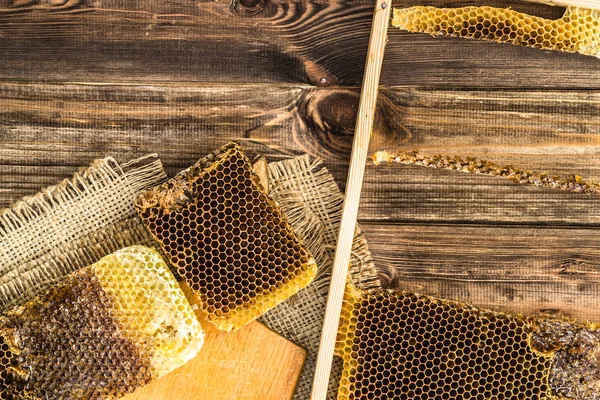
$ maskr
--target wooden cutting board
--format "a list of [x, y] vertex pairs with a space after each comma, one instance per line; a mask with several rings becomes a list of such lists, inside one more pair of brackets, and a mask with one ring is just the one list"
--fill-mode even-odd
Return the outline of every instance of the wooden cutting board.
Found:
[[306, 355], [305, 350], [256, 321], [251, 323], [239, 331], [229, 333], [217, 330], [213, 325], [199, 318], [206, 335], [204, 344], [197, 357], [165, 376], [152, 382], [122, 399], [127, 400], [283, 400], [292, 398]]

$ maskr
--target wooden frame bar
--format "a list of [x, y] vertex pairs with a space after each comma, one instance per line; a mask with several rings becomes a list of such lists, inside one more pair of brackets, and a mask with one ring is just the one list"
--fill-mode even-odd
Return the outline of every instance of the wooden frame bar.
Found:
[[326, 400], [341, 310], [357, 217], [359, 203], [377, 99], [379, 82], [392, 6], [391, 0], [377, 0], [375, 8], [358, 112], [345, 195], [345, 199], [338, 238], [323, 328], [317, 361], [311, 396], [311, 400]]

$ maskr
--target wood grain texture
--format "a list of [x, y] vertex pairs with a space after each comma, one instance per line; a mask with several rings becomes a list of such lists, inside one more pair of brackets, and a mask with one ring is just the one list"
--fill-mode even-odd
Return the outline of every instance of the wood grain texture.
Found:
[[368, 240], [377, 265], [395, 272], [387, 279], [389, 286], [403, 290], [470, 302], [481, 307], [530, 315], [541, 312], [557, 316], [564, 316], [582, 321], [600, 321], [600, 238], [597, 228], [512, 226], [437, 224], [381, 224], [363, 223], [362, 227]]
[[600, 9], [600, 5], [597, 1], [593, 0], [525, 0], [527, 1], [537, 3], [553, 5], [560, 6], [569, 7], [567, 6], [576, 7], [580, 7], [590, 9]]
[[395, 150], [417, 150], [425, 154], [446, 154], [488, 158], [500, 164], [514, 164], [524, 169], [546, 170], [551, 173], [566, 175], [576, 170], [592, 179], [600, 179], [600, 174], [594, 161], [598, 155], [600, 132], [600, 97], [595, 91], [568, 91], [546, 90], [511, 91], [502, 90], [492, 91], [445, 91], [405, 89], [386, 89], [381, 94], [386, 100], [387, 114], [395, 115], [393, 119], [397, 125], [396, 131], [403, 130], [403, 134], [377, 147]]
[[[250, 153], [265, 153], [271, 161], [306, 152], [325, 160], [340, 185], [344, 186], [358, 103], [358, 90], [342, 88], [315, 88], [304, 85], [152, 85], [106, 85], [8, 84], [0, 84], [0, 139], [0, 205], [4, 206], [72, 174], [79, 166], [87, 165], [95, 158], [111, 155], [122, 161], [150, 152], [158, 152], [170, 175], [194, 163], [198, 158], [230, 140], [239, 140]], [[422, 153], [478, 156], [495, 162], [565, 176], [578, 173], [586, 179], [599, 180], [600, 97], [588, 91], [496, 91], [448, 91], [396, 88], [383, 90], [379, 98], [370, 150], [419, 149]], [[501, 179], [398, 165], [376, 167], [368, 165], [359, 218], [363, 220], [494, 222], [533, 224], [600, 224], [599, 201], [593, 197], [520, 186]]]
[[[39, 0], [23, 1], [3, 0], [0, 5], [0, 79], [33, 81], [130, 82], [146, 83], [169, 82], [268, 82], [309, 83], [320, 86], [337, 85], [361, 85], [373, 6], [373, 0], [343, 0], [311, 1], [261, 0], [173, 1], [75, 0], [63, 1]], [[600, 61], [593, 57], [539, 51], [520, 47], [447, 38], [437, 38], [390, 29], [390, 48], [384, 61], [382, 84], [392, 86], [456, 88], [539, 88], [543, 87], [596, 89], [600, 87]], [[497, 0], [495, 4], [550, 18], [559, 18], [564, 9], [514, 0]], [[430, 5], [448, 7], [465, 5], [463, 0], [431, 0]], [[417, 0], [407, 0], [394, 3], [400, 7], [422, 4]]]
[[428, 221], [435, 222], [479, 223], [547, 225], [586, 225], [597, 226], [600, 221], [600, 197], [585, 194], [569, 193], [551, 189], [525, 186], [500, 178], [481, 175], [472, 175], [454, 171], [444, 171], [423, 167], [395, 165], [368, 166], [365, 176], [365, 189], [362, 196], [360, 214], [362, 220], [378, 220], [410, 222]]
[[[242, 138], [261, 151], [276, 156], [308, 152], [332, 164], [346, 164], [349, 158], [360, 92], [354, 88], [316, 88], [305, 85], [170, 85], [34, 84], [0, 83], [0, 119], [4, 150], [23, 142], [34, 158], [45, 154], [57, 162], [66, 158], [59, 148], [36, 146], [37, 136], [47, 129], [43, 142], [63, 141], [66, 148], [73, 137], [93, 153], [108, 149], [119, 153], [136, 148], [140, 151], [155, 151], [163, 137], [168, 136], [174, 154], [183, 152], [182, 158], [214, 146], [217, 138]], [[600, 96], [592, 91], [558, 91], [554, 90], [518, 91], [454, 91], [396, 88], [381, 90], [370, 150], [418, 150], [423, 153], [482, 157], [501, 164], [512, 164], [524, 169], [535, 169], [555, 174], [567, 175], [576, 171], [587, 179], [600, 179], [600, 170], [594, 161], [599, 154], [600, 120]], [[204, 136], [206, 143], [183, 147], [183, 136]], [[70, 165], [78, 165], [79, 160], [73, 159]], [[115, 142], [116, 135], [124, 139]]]

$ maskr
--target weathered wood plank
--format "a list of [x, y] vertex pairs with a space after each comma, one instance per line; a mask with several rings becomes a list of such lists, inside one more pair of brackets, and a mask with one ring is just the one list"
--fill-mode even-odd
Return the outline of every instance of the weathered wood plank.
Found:
[[[373, 0], [288, 1], [284, 0], [202, 1], [198, 2], [180, 1], [69, 0], [61, 3], [45, 0], [18, 1], [4, 0], [0, 5], [0, 80], [110, 82], [267, 82], [308, 83], [319, 85], [361, 85], [373, 6]], [[464, 88], [539, 88], [543, 87], [596, 89], [600, 87], [600, 62], [597, 58], [455, 39], [435, 39], [424, 35], [403, 33], [392, 28], [382, 74], [382, 84], [393, 86]], [[511, 0], [497, 0], [496, 4], [551, 18], [559, 18], [563, 9]], [[442, 6], [466, 5], [464, 0], [431, 0], [428, 4]], [[396, 1], [398, 7], [422, 4], [418, 0]]]
[[[3, 165], [42, 166], [77, 166], [87, 163], [93, 158], [110, 154], [121, 160], [149, 152], [159, 152], [167, 167], [182, 168], [201, 155], [229, 140], [240, 139], [251, 151], [267, 153], [274, 158], [298, 154], [301, 147], [292, 133], [288, 131], [296, 114], [294, 105], [307, 89], [299, 86], [259, 86], [255, 85], [199, 87], [163, 86], [41, 85], [6, 84], [0, 87], [4, 95], [0, 102], [0, 135], [2, 139], [1, 158]], [[250, 138], [247, 134], [257, 127], [262, 127], [263, 137]]]
[[[0, 84], [0, 122], [3, 127], [4, 150], [9, 151], [12, 141], [18, 146], [28, 145], [28, 157], [54, 153], [56, 149], [38, 145], [45, 140], [51, 144], [53, 133], [40, 140], [37, 136], [42, 129], [71, 129], [63, 133], [65, 139], [74, 136], [93, 151], [123, 145], [126, 151], [137, 144], [150, 152], [167, 132], [179, 132], [169, 138], [173, 152], [195, 152], [189, 148], [179, 148], [193, 131], [206, 134], [206, 147], [211, 145], [211, 135], [246, 139], [262, 145], [261, 151], [273, 154], [307, 152], [333, 163], [345, 164], [349, 154], [358, 104], [358, 89], [324, 88], [296, 85], [222, 85], [198, 86], [154, 85], [150, 86], [74, 84]], [[565, 176], [576, 172], [587, 179], [600, 179], [600, 165], [595, 161], [600, 154], [600, 94], [589, 91], [456, 91], [422, 90], [396, 88], [382, 90], [378, 105], [371, 150], [418, 150], [424, 154], [441, 154], [480, 157], [502, 164], [511, 164], [523, 169], [533, 169]], [[92, 131], [113, 131], [126, 139], [113, 143], [115, 139]], [[25, 136], [29, 130], [34, 136]]]
[[381, 111], [387, 126], [380, 128], [382, 140], [374, 146], [373, 150], [416, 150], [425, 155], [442, 155], [483, 158], [503, 165], [513, 165], [521, 169], [542, 171], [563, 176], [577, 173], [588, 179], [599, 180], [600, 172], [598, 163], [600, 130], [600, 95], [591, 91], [449, 91], [388, 89], [382, 92]]
[[597, 225], [600, 221], [600, 198], [585, 194], [579, 194], [543, 188], [524, 186], [500, 178], [413, 166], [390, 165], [390, 166], [367, 167], [364, 190], [361, 201], [360, 218], [364, 220], [381, 220], [409, 222], [428, 221], [432, 222], [505, 223], [512, 223], [542, 225]]
[[404, 290], [460, 300], [491, 309], [528, 314], [543, 312], [585, 320], [600, 321], [600, 238], [596, 228], [576, 228], [472, 225], [384, 224], [363, 224], [362, 226], [378, 266], [392, 272], [391, 276], [385, 277], [389, 286]]
[[[0, 205], [6, 206], [15, 200], [72, 174], [74, 170], [96, 158], [111, 155], [122, 161], [150, 152], [159, 152], [170, 174], [188, 166], [200, 156], [230, 140], [239, 139], [251, 153], [264, 153], [272, 160], [306, 152], [324, 159], [341, 186], [345, 180], [358, 99], [358, 90], [291, 85], [228, 85], [198, 86], [159, 85], [149, 86], [113, 85], [8, 84], [0, 84]], [[423, 152], [473, 155], [499, 162], [564, 176], [575, 173], [597, 180], [600, 176], [598, 137], [600, 133], [600, 103], [598, 95], [587, 91], [555, 92], [505, 92], [414, 90], [395, 88], [381, 91], [371, 149], [419, 149]], [[375, 167], [370, 165], [367, 170], [359, 219], [365, 220], [416, 221], [457, 221], [541, 224], [600, 224], [600, 200], [588, 196], [520, 186], [502, 179], [397, 165]]]

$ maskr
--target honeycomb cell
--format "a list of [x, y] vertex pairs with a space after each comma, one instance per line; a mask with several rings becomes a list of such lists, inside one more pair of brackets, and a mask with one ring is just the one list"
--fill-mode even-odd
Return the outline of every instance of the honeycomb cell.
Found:
[[0, 317], [0, 399], [111, 399], [120, 397], [153, 379], [161, 376], [182, 365], [196, 355], [203, 344], [204, 335], [194, 313], [166, 264], [155, 250], [140, 246], [134, 246], [119, 251], [103, 258], [95, 264], [69, 275], [57, 285], [25, 304], [7, 312]]
[[166, 183], [142, 194], [136, 205], [142, 219], [169, 258], [172, 267], [186, 282], [198, 298], [199, 305], [207, 320], [222, 330], [230, 331], [242, 327], [310, 283], [316, 274], [316, 264], [293, 231], [276, 203], [265, 194], [248, 158], [237, 143], [231, 143], [204, 158]]
[[578, 52], [585, 55], [600, 56], [600, 12], [592, 10], [574, 7], [568, 7], [563, 17], [558, 20], [551, 20], [520, 13], [511, 9], [504, 9], [485, 6], [481, 7], [467, 7], [452, 9], [419, 6], [402, 9], [395, 9], [392, 26], [412, 32], [430, 33], [433, 37], [440, 35], [491, 41], [531, 47], [547, 50], [554, 50], [568, 52]]
[[337, 399], [483, 399], [488, 400], [597, 399], [600, 373], [596, 358], [600, 351], [600, 332], [593, 325], [585, 326], [546, 318], [527, 319], [496, 312], [484, 311], [468, 305], [425, 296], [390, 290], [358, 291], [348, 284], [346, 291], [336, 346], [336, 353], [343, 358], [344, 366]]

